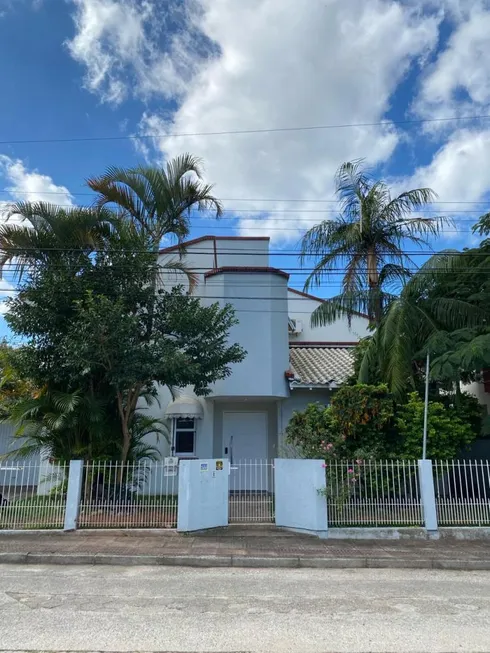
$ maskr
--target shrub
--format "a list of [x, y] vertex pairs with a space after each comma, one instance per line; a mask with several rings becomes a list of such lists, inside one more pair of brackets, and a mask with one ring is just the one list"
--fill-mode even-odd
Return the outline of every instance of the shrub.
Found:
[[321, 458], [326, 460], [357, 459], [384, 457], [388, 455], [387, 447], [393, 448], [392, 422], [394, 414], [393, 401], [385, 385], [374, 386], [359, 384], [352, 386], [343, 386], [335, 395], [330, 406], [326, 407], [319, 404], [309, 404], [303, 412], [295, 412], [286, 430], [286, 441], [301, 449], [302, 454], [306, 457]]
[[324, 448], [325, 443], [329, 442], [336, 436], [338, 429], [333, 419], [332, 413], [330, 408], [319, 403], [312, 403], [307, 405], [304, 411], [295, 411], [286, 429], [286, 442], [298, 449], [305, 458], [323, 458], [325, 453]]
[[[430, 400], [428, 410], [427, 457], [435, 459], [450, 459], [454, 457], [474, 440], [477, 435], [473, 429], [471, 423], [463, 421], [459, 416], [456, 407], [445, 407], [443, 403]], [[396, 428], [399, 434], [402, 446], [399, 456], [409, 459], [421, 458], [422, 452], [423, 423], [424, 415], [424, 402], [417, 393], [411, 393], [407, 403], [398, 407], [396, 419]]]
[[[286, 442], [300, 449], [302, 455], [309, 458], [323, 458], [326, 462], [334, 460], [360, 461], [370, 459], [419, 459], [422, 453], [424, 401], [417, 393], [409, 394], [407, 403], [395, 405], [386, 385], [373, 386], [357, 384], [343, 387], [333, 396], [331, 405], [327, 407], [317, 403], [308, 405], [304, 411], [295, 412], [286, 430]], [[427, 456], [437, 459], [453, 458], [477, 437], [479, 427], [478, 408], [472, 398], [462, 395], [459, 406], [451, 402], [450, 397], [444, 397], [444, 401], [429, 401], [429, 420]]]

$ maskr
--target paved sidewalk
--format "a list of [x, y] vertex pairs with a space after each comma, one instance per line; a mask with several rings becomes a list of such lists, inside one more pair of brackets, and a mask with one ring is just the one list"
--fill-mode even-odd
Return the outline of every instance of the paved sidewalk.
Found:
[[190, 535], [182, 535], [172, 531], [80, 531], [66, 534], [58, 532], [0, 534], [0, 562], [9, 563], [97, 564], [146, 565], [150, 564], [191, 566], [308, 567], [340, 568], [369, 567], [463, 569], [490, 569], [490, 544], [489, 540], [463, 541], [444, 539], [435, 541], [415, 539], [387, 540], [321, 540], [311, 536], [292, 533], [272, 527], [230, 527], [226, 529]]

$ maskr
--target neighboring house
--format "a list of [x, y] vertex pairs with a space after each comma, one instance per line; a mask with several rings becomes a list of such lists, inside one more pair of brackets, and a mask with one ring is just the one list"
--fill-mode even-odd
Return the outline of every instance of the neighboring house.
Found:
[[[185, 247], [185, 264], [199, 276], [194, 292], [205, 303], [231, 304], [235, 309], [239, 323], [231, 329], [230, 341], [239, 343], [248, 352], [243, 362], [233, 365], [231, 376], [212, 385], [210, 395], [204, 398], [194, 396], [192, 389], [174, 389], [175, 399], [167, 388], [160, 388], [160, 407], [153, 406], [150, 410], [155, 415], [164, 416], [171, 421], [172, 442], [160, 444], [162, 455], [204, 458], [229, 457], [235, 460], [271, 458], [280, 454], [282, 437], [294, 410], [303, 410], [308, 403], [317, 401], [328, 405], [332, 393], [352, 371], [352, 349], [359, 340], [368, 334], [368, 319], [363, 316], [353, 318], [350, 330], [346, 319], [341, 319], [328, 326], [312, 329], [310, 325], [311, 313], [323, 300], [288, 287], [289, 276], [286, 272], [270, 266], [268, 237], [227, 237], [205, 236], [186, 242]], [[178, 246], [161, 250], [161, 262], [179, 257]]]
[[40, 464], [40, 455], [34, 455], [28, 458], [8, 458], [4, 459], [4, 455], [10, 453], [22, 443], [17, 440], [13, 441], [15, 430], [14, 424], [6, 422], [0, 422], [0, 495], [11, 496], [15, 488], [20, 487], [37, 487], [39, 482], [39, 469], [35, 466]]
[[490, 370], [487, 369], [482, 372], [482, 381], [477, 381], [467, 385], [461, 384], [462, 390], [468, 392], [476, 397], [482, 405], [486, 407], [487, 414], [490, 414]]

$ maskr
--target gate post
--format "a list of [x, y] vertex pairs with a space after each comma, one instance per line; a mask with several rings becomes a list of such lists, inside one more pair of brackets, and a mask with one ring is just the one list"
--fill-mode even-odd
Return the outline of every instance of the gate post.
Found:
[[76, 531], [80, 507], [82, 484], [84, 460], [71, 460], [69, 467], [68, 481], [66, 501], [64, 527], [64, 531]]
[[276, 526], [287, 528], [296, 531], [314, 534], [322, 538], [326, 538], [328, 533], [327, 507], [325, 495], [326, 487], [326, 478], [324, 460], [292, 459], [275, 459], [274, 463], [275, 493], [275, 512]]
[[434, 483], [432, 460], [423, 459], [418, 461], [419, 477], [421, 497], [424, 525], [426, 530], [429, 535], [438, 535], [438, 526], [436, 505]]
[[179, 466], [178, 509], [177, 522], [177, 531], [186, 532], [228, 526], [229, 490], [229, 461], [225, 459], [215, 459], [205, 460], [199, 459], [197, 460], [181, 460]]

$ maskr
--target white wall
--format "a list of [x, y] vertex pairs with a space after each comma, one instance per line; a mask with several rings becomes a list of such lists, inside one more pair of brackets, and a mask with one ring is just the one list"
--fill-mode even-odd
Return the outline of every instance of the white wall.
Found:
[[[178, 249], [160, 254], [160, 263], [176, 260], [180, 260], [197, 275], [198, 281], [194, 294], [201, 296], [205, 292], [204, 273], [215, 268], [228, 267], [269, 267], [269, 242], [268, 238], [219, 238], [210, 237], [187, 245], [185, 255], [181, 260]], [[187, 281], [184, 275], [179, 274], [168, 274], [165, 278], [165, 285], [170, 286], [180, 284], [187, 286]]]
[[340, 318], [334, 324], [313, 328], [310, 323], [311, 314], [321, 303], [321, 301], [308, 298], [289, 290], [288, 293], [288, 303], [289, 317], [302, 321], [303, 330], [301, 334], [295, 335], [290, 335], [291, 342], [309, 342], [313, 341], [322, 342], [356, 342], [362, 338], [371, 334], [368, 330], [368, 322], [367, 318], [357, 317], [353, 317], [350, 331], [349, 328], [347, 318]]
[[213, 395], [223, 397], [249, 396], [284, 397], [288, 396], [288, 389], [285, 378], [285, 373], [289, 366], [287, 292], [287, 279], [272, 272], [224, 272], [206, 278], [206, 297], [222, 297], [220, 304], [230, 303], [235, 309], [238, 322], [230, 331], [229, 342], [237, 342], [248, 352], [243, 362], [232, 365], [232, 376], [217, 382], [212, 387]]
[[479, 382], [475, 382], [467, 385], [461, 385], [462, 391], [467, 392], [475, 396], [479, 401], [483, 405], [487, 407], [487, 411], [490, 412], [490, 393], [486, 393], [484, 389], [484, 384]]

